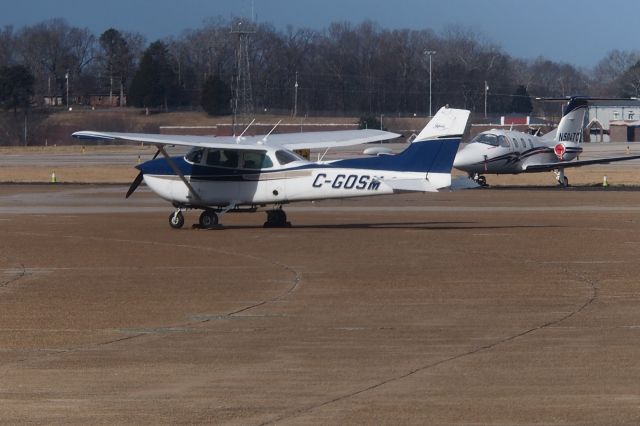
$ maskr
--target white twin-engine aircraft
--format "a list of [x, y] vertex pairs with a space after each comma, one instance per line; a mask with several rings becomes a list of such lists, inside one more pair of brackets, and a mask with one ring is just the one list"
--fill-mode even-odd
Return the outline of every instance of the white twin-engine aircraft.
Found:
[[582, 140], [585, 115], [590, 98], [582, 97], [574, 97], [569, 99], [554, 137], [537, 136], [521, 132], [494, 129], [480, 133], [458, 152], [454, 162], [454, 168], [465, 172], [480, 185], [486, 186], [485, 174], [512, 174], [554, 171], [560, 185], [568, 186], [568, 179], [564, 173], [564, 168], [577, 167], [595, 164], [601, 164], [640, 158], [640, 156], [611, 157], [587, 160], [577, 159], [583, 149], [579, 144]]
[[[175, 207], [169, 218], [170, 227], [181, 228], [184, 224], [183, 211], [187, 209], [202, 209], [198, 224], [205, 229], [217, 226], [220, 214], [232, 211], [255, 211], [268, 205], [266, 226], [290, 226], [282, 205], [292, 202], [390, 194], [398, 192], [429, 192], [450, 186], [452, 164], [469, 116], [468, 110], [441, 108], [413, 142], [403, 152], [393, 155], [380, 155], [373, 157], [311, 162], [299, 156], [292, 150], [326, 148], [354, 145], [396, 138], [398, 134], [377, 130], [360, 130], [230, 137], [183, 136], [82, 131], [73, 134], [74, 138], [94, 140], [116, 140], [155, 145], [164, 158], [153, 159], [137, 166], [140, 172], [129, 189], [127, 198], [143, 180], [150, 189]], [[193, 148], [183, 157], [170, 157], [165, 150], [165, 146], [188, 146]]]

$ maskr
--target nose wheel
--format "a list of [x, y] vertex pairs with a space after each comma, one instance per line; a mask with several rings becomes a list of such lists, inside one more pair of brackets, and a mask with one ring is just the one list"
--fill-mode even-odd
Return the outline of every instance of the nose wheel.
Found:
[[266, 228], [271, 227], [291, 227], [291, 223], [287, 221], [287, 217], [285, 212], [281, 209], [275, 209], [267, 211], [267, 221], [262, 225]]
[[173, 213], [170, 214], [169, 219], [169, 223], [172, 229], [181, 229], [184, 224], [184, 217], [181, 211], [179, 210], [178, 210]]
[[471, 176], [474, 181], [479, 185], [483, 187], [486, 187], [487, 185], [485, 176], [475, 173], [473, 176]]

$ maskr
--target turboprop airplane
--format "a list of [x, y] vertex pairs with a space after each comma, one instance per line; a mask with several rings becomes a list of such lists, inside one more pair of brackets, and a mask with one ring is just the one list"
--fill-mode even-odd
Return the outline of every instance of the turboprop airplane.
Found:
[[[202, 209], [198, 225], [203, 228], [218, 227], [219, 217], [226, 212], [245, 211], [253, 212], [266, 207], [267, 217], [264, 227], [290, 226], [282, 206], [291, 202], [380, 195], [401, 192], [432, 192], [450, 185], [452, 164], [469, 116], [469, 110], [442, 108], [430, 121], [414, 141], [403, 151], [394, 155], [311, 162], [296, 154], [292, 150], [326, 148], [353, 145], [396, 138], [398, 134], [377, 130], [360, 130], [230, 137], [180, 136], [148, 134], [82, 131], [72, 134], [75, 138], [93, 140], [114, 140], [155, 145], [164, 158], [155, 158], [137, 166], [140, 172], [131, 185], [125, 197], [130, 196], [143, 180], [150, 189], [162, 198], [172, 203], [175, 209], [169, 217], [170, 227], [181, 228], [184, 224], [183, 210]], [[187, 146], [192, 148], [184, 157], [172, 157], [165, 151], [165, 146]]]
[[578, 157], [583, 150], [580, 144], [583, 138], [584, 119], [590, 97], [571, 97], [565, 107], [564, 114], [554, 135], [537, 136], [517, 131], [493, 129], [480, 133], [457, 153], [454, 163], [454, 168], [465, 172], [481, 186], [486, 186], [485, 174], [512, 174], [553, 171], [560, 186], [568, 186], [569, 182], [563, 171], [568, 168], [630, 160], [640, 158], [640, 156], [611, 157], [579, 161]]

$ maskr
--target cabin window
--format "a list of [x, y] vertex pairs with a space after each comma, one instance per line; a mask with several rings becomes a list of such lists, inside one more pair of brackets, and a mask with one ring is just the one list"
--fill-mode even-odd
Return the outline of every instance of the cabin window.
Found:
[[201, 162], [204, 150], [203, 148], [193, 148], [192, 150], [188, 152], [186, 156], [185, 155], [186, 160], [195, 164], [199, 164]]
[[210, 149], [207, 155], [206, 164], [210, 166], [222, 167], [231, 168], [237, 168], [238, 166], [239, 152], [235, 150], [221, 149]]
[[519, 147], [519, 146], [518, 142], [516, 138], [515, 137], [512, 141], [514, 145], [514, 146], [517, 150]]
[[524, 138], [522, 138], [520, 139], [523, 149], [526, 149], [526, 140], [525, 142]]
[[297, 161], [303, 161], [305, 160], [301, 157], [290, 151], [282, 150], [278, 150], [275, 154], [276, 158], [281, 165], [285, 165], [292, 162]]
[[529, 145], [532, 150], [534, 147], [534, 145], [531, 139], [528, 139]]
[[250, 151], [246, 150], [248, 151], [243, 151], [242, 162], [242, 168], [247, 169], [256, 169], [269, 168], [273, 167], [273, 163], [271, 159], [266, 155], [266, 152], [262, 151]]

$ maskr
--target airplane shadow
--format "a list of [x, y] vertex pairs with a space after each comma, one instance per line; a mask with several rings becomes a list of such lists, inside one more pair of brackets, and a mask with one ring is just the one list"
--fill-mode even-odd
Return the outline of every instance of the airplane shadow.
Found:
[[262, 229], [293, 230], [300, 229], [399, 229], [420, 231], [433, 230], [494, 230], [517, 229], [542, 228], [562, 228], [565, 226], [553, 225], [511, 225], [481, 226], [474, 222], [379, 222], [377, 223], [358, 223], [336, 224], [323, 224], [311, 225], [307, 224], [299, 225], [292, 225], [291, 227], [273, 228], [265, 228], [261, 225], [223, 225], [211, 230], [231, 230], [254, 229]]

